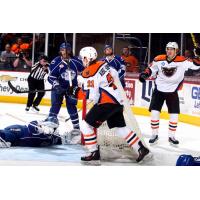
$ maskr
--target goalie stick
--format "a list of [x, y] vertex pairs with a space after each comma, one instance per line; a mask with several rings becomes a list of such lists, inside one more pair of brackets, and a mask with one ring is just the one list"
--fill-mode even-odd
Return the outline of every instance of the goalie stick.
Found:
[[15, 88], [9, 80], [8, 83], [9, 87], [14, 91], [12, 92], [19, 93], [33, 93], [40, 92], [51, 91], [54, 89], [50, 89], [38, 90], [28, 90], [24, 91], [18, 90], [16, 87]]

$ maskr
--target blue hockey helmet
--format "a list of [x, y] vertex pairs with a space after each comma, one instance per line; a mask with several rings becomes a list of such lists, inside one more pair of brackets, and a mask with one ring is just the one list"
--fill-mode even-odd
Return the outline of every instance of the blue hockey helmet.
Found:
[[192, 155], [188, 155], [182, 154], [184, 155], [180, 155], [178, 159], [177, 158], [176, 166], [194, 166], [194, 157], [190, 156]]
[[113, 47], [110, 45], [108, 44], [104, 46], [104, 52], [107, 48], [111, 48], [113, 51]]
[[72, 49], [71, 44], [66, 42], [64, 42], [60, 45], [60, 49], [65, 49], [71, 51]]

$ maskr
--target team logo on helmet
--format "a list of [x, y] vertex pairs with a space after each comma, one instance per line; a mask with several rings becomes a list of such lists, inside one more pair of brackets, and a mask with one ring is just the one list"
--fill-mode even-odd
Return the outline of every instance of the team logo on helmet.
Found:
[[173, 67], [169, 68], [165, 67], [161, 67], [162, 71], [162, 72], [165, 76], [170, 77], [176, 73], [177, 69], [177, 67]]

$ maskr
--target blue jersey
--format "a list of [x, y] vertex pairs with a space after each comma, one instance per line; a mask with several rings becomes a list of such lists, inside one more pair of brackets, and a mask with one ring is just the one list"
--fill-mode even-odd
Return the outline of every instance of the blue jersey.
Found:
[[123, 59], [122, 58], [122, 57], [115, 55], [113, 59], [109, 60], [108, 57], [105, 57], [100, 60], [107, 62], [109, 66], [113, 67], [118, 72], [120, 80], [124, 79], [125, 73], [125, 63]]
[[33, 121], [29, 123], [28, 126], [24, 125], [13, 125], [9, 126], [2, 130], [0, 130], [0, 137], [4, 139], [6, 142], [10, 142], [11, 144], [11, 146], [18, 146], [37, 147], [48, 146], [53, 145], [57, 145], [62, 144], [61, 139], [59, 136], [55, 136], [55, 135], [40, 133], [42, 132], [38, 130], [37, 125], [38, 127], [38, 123], [37, 121]]
[[68, 71], [72, 72], [71, 73], [71, 77], [73, 86], [77, 86], [78, 85], [77, 78], [78, 72], [82, 72], [84, 69], [83, 65], [81, 60], [76, 57], [73, 57], [68, 60], [68, 63], [67, 61], [63, 61], [61, 56], [59, 56], [52, 60], [52, 61], [49, 67], [50, 69], [50, 75], [48, 76], [48, 80], [52, 85], [55, 83], [59, 83], [61, 86], [62, 87], [67, 89], [69, 86], [69, 75]]

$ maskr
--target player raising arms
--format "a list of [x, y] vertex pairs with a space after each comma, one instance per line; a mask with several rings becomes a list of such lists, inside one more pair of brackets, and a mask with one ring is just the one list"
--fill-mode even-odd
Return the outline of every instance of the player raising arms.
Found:
[[184, 73], [189, 69], [198, 70], [200, 67], [200, 61], [197, 54], [199, 50], [197, 48], [196, 55], [196, 59], [189, 59], [189, 60], [182, 56], [177, 55], [178, 51], [178, 44], [175, 42], [169, 42], [166, 46], [166, 55], [159, 55], [155, 57], [152, 63], [145, 71], [140, 74], [139, 79], [143, 83], [147, 78], [156, 76], [155, 83], [155, 88], [153, 92], [149, 109], [151, 112], [151, 120], [152, 136], [148, 143], [153, 144], [158, 140], [159, 121], [160, 119], [160, 113], [165, 100], [168, 108], [168, 112], [170, 116], [169, 122], [168, 139], [170, 144], [177, 145], [180, 143], [175, 137], [175, 133], [177, 128], [178, 119], [178, 115], [180, 112], [179, 99], [178, 95], [178, 91], [181, 87], [183, 83], [184, 77]]
[[118, 136], [122, 137], [128, 144], [138, 156], [136, 160], [138, 162], [142, 161], [149, 153], [149, 150], [145, 147], [135, 131], [129, 129], [126, 125], [123, 114], [123, 106], [122, 104], [123, 100], [121, 97], [119, 89], [114, 85], [114, 81], [113, 76], [117, 77], [118, 75], [117, 71], [111, 67], [104, 61], [97, 61], [97, 54], [96, 50], [92, 47], [86, 47], [80, 50], [80, 54], [83, 64], [85, 68], [82, 74], [83, 80], [83, 84], [82, 88], [78, 87], [73, 87], [68, 93], [76, 98], [81, 99], [86, 97], [94, 102], [94, 105], [87, 114], [85, 120], [82, 121], [81, 128], [86, 148], [90, 152], [88, 156], [81, 157], [81, 161], [86, 164], [100, 165], [100, 154], [99, 149], [97, 143], [97, 136], [95, 132], [94, 133], [94, 128], [98, 128], [104, 121], [108, 121], [107, 122], [109, 129], [116, 128], [116, 132]]

